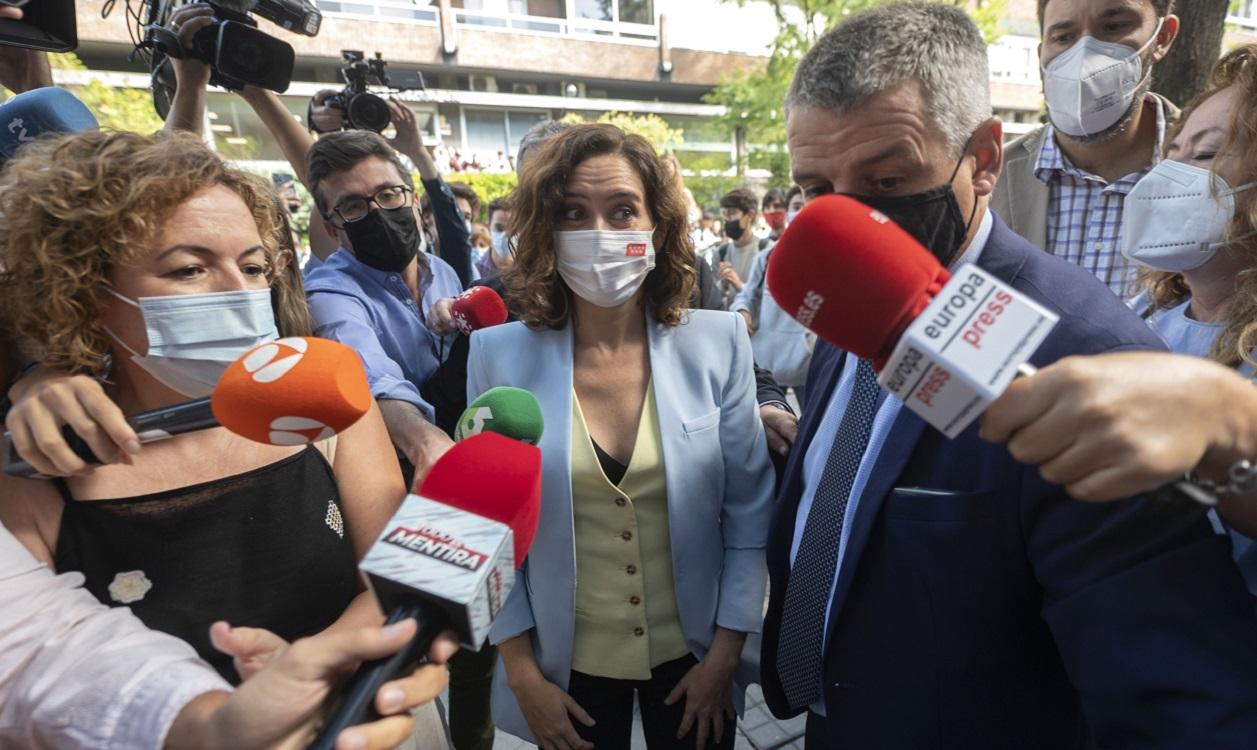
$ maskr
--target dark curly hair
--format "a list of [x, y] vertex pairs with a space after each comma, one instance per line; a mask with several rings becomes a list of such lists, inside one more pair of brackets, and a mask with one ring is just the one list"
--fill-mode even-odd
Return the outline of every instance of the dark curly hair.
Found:
[[645, 188], [645, 203], [655, 227], [656, 265], [644, 282], [645, 302], [657, 321], [670, 327], [680, 324], [696, 285], [696, 259], [689, 236], [686, 202], [679, 185], [652, 145], [640, 136], [627, 134], [612, 124], [576, 125], [551, 138], [529, 155], [529, 166], [510, 202], [512, 213], [510, 231], [516, 242], [515, 264], [504, 276], [509, 306], [529, 328], [563, 328], [572, 308], [572, 293], [557, 271], [554, 238], [564, 200], [565, 189], [577, 166], [593, 157], [619, 154], [633, 166]]

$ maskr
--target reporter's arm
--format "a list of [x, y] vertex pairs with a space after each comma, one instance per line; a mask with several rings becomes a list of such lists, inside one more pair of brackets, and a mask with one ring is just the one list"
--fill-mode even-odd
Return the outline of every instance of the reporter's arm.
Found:
[[125, 608], [107, 608], [81, 587], [81, 574], [55, 575], [30, 555], [6, 529], [0, 528], [0, 613], [0, 746], [64, 748], [160, 748], [165, 734], [181, 710], [197, 696], [231, 689], [215, 672], [197, 658], [190, 645], [168, 635], [149, 630]]
[[[17, 94], [35, 89], [54, 85], [49, 62], [46, 52], [10, 46], [0, 46], [0, 84]], [[5, 9], [11, 11], [17, 9]]]
[[[278, 96], [270, 90], [252, 86], [247, 86], [238, 93], [251, 107], [275, 139], [288, 162], [293, 169], [298, 180], [308, 189], [308, 173], [307, 154], [315, 142], [312, 136], [284, 105]], [[312, 228], [311, 236], [317, 231]]]
[[453, 268], [462, 287], [467, 288], [472, 280], [470, 231], [457, 207], [455, 197], [448, 186], [440, 176], [422, 140], [414, 114], [410, 109], [395, 100], [388, 102], [396, 132], [395, 137], [389, 141], [394, 149], [410, 158], [419, 170], [423, 187], [428, 197], [440, 244], [440, 257]]
[[1038, 466], [1046, 480], [1065, 486], [1075, 498], [1091, 501], [1109, 501], [1158, 488], [1196, 468], [1207, 477], [1224, 477], [1228, 466], [1241, 459], [1257, 460], [1257, 388], [1231, 369], [1199, 358], [1161, 353], [1133, 352], [1063, 359], [1029, 377], [1016, 379], [982, 417], [981, 437], [992, 442], [1006, 442], [1012, 455], [1021, 462]]
[[61, 432], [62, 425], [68, 425], [87, 442], [96, 456], [106, 463], [125, 462], [141, 449], [138, 437], [120, 410], [95, 379], [38, 366], [18, 380], [9, 391], [12, 407], [5, 421], [5, 428], [11, 433], [14, 445], [21, 457], [37, 470], [48, 476], [68, 476], [90, 470], [89, 466], [70, 449]]
[[[202, 61], [189, 57], [182, 59], [168, 58], [175, 74], [177, 85], [163, 128], [168, 131], [184, 131], [203, 136], [206, 107], [206, 91], [211, 75], [211, 68]], [[195, 34], [213, 23], [213, 9], [205, 3], [194, 3], [178, 8], [171, 16], [168, 26], [176, 35], [184, 50], [191, 48]]]

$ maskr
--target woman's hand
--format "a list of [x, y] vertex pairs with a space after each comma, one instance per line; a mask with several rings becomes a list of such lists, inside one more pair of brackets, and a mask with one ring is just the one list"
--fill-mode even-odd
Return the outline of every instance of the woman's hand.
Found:
[[88, 472], [92, 467], [72, 451], [61, 433], [62, 425], [68, 425], [86, 443], [103, 463], [129, 463], [131, 454], [139, 453], [141, 447], [138, 437], [118, 407], [104, 392], [100, 384], [92, 378], [39, 367], [19, 380], [9, 393], [13, 405], [5, 422], [18, 454], [37, 471], [48, 476], [70, 476]]
[[593, 750], [594, 745], [582, 739], [572, 723], [572, 718], [591, 728], [596, 723], [581, 706], [566, 692], [537, 673], [533, 676], [511, 686], [524, 717], [541, 750]]
[[685, 711], [676, 735], [677, 740], [684, 738], [692, 729], [696, 729], [696, 750], [705, 750], [709, 741], [718, 745], [723, 740], [725, 717], [734, 717], [731, 699], [731, 688], [745, 638], [745, 634], [719, 628], [707, 656], [686, 674], [674, 688], [665, 701], [665, 705], [672, 705], [681, 699], [685, 699]]
[[[193, 3], [179, 8], [172, 13], [167, 28], [175, 34], [186, 55], [193, 49], [193, 40], [197, 32], [213, 23], [214, 9], [205, 3]], [[176, 76], [178, 88], [203, 88], [207, 86], [211, 75], [210, 66], [202, 61], [187, 55], [182, 59], [171, 57], [170, 60]]]
[[242, 681], [246, 681], [265, 666], [273, 658], [284, 651], [289, 645], [287, 641], [268, 630], [259, 628], [233, 627], [222, 621], [212, 624], [210, 631], [210, 639], [213, 646], [219, 651], [233, 657], [233, 664]]

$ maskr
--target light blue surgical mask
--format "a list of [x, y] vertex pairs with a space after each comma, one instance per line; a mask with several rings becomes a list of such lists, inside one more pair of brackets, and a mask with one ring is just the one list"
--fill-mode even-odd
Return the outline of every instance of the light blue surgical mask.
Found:
[[278, 338], [269, 289], [214, 293], [143, 297], [136, 301], [110, 290], [118, 299], [139, 309], [144, 321], [148, 344], [147, 354], [140, 355], [111, 331], [105, 330], [131, 355], [134, 362], [165, 386], [191, 399], [208, 396], [227, 367], [247, 351], [260, 344]]
[[498, 258], [505, 259], [510, 257], [512, 253], [509, 234], [505, 231], [491, 231], [491, 237], [493, 252]]

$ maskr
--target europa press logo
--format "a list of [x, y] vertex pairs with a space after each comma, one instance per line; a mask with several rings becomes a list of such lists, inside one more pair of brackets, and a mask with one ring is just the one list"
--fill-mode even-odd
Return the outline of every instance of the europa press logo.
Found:
[[[244, 357], [241, 364], [251, 375], [253, 381], [259, 384], [269, 384], [279, 382], [304, 359], [310, 343], [301, 337], [282, 338], [260, 346]], [[270, 420], [269, 442], [276, 445], [301, 445], [326, 439], [335, 434], [335, 430], [318, 420], [300, 416], [282, 415]]]

